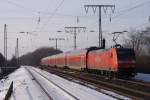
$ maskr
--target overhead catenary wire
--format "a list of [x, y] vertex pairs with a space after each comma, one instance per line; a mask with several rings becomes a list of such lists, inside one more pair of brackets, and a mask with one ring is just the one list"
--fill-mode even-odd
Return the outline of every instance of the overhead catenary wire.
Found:
[[140, 27], [141, 29], [142, 26], [145, 27], [147, 26], [144, 26], [150, 24], [147, 22], [148, 23], [143, 23], [132, 28], [138, 29]]
[[32, 8], [24, 6], [13, 1], [7, 0], [3, 0], [6, 2], [10, 4], [23, 9], [26, 10], [33, 12], [40, 12]]
[[[127, 14], [125, 13], [129, 13], [129, 12], [134, 10], [140, 7], [144, 7], [142, 6], [147, 5], [150, 3], [150, 0], [143, 2], [132, 7], [118, 11], [119, 12], [114, 12], [117, 13], [113, 15], [115, 16], [112, 16], [113, 21], [115, 18], [117, 21], [117, 17], [118, 18], [121, 16]], [[92, 28], [93, 27], [97, 26], [90, 23], [91, 26], [92, 24]], [[98, 22], [96, 21], [92, 22], [94, 23]], [[105, 18], [105, 20], [106, 20], [106, 19]]]
[[[7, 2], [10, 4], [11, 4], [18, 7], [32, 12], [39, 13], [40, 12], [42, 14], [47, 14], [45, 15], [54, 14], [52, 12], [42, 11], [36, 10], [30, 7], [27, 7], [22, 5], [9, 0], [4, 0]], [[148, 2], [150, 2], [149, 0], [145, 2], [144, 2], [132, 7], [118, 11], [119, 12], [115, 12], [117, 15], [117, 13], [120, 15], [114, 16], [111, 18], [116, 18], [121, 16], [122, 15], [123, 15], [128, 12], [137, 8], [141, 7], [146, 4], [148, 4]], [[66, 14], [62, 13], [64, 14], [60, 13], [55, 13], [55, 15], [69, 17], [77, 17], [75, 16], [82, 17], [86, 17], [84, 18], [89, 17], [93, 17], [94, 15], [87, 16], [85, 15], [78, 15]]]
[[53, 17], [56, 13], [60, 7], [61, 7], [65, 0], [62, 0], [53, 12], [49, 17], [48, 19], [43, 25], [40, 30], [40, 31], [44, 29], [45, 27]]
[[[148, 4], [149, 2], [150, 4], [150, 0], [149, 0], [145, 2], [143, 2], [141, 3], [129, 8], [122, 10], [119, 12], [118, 11], [118, 15], [111, 18], [116, 18], [120, 17], [120, 16], [125, 14], [131, 11], [143, 6]], [[119, 14], [120, 13], [122, 14]]]
[[[53, 14], [53, 12], [43, 11], [37, 10], [30, 7], [27, 7], [13, 1], [7, 0], [4, 1], [6, 2], [17, 7], [22, 9], [27, 10], [34, 13], [38, 13], [41, 12], [39, 13], [45, 15], [49, 15]], [[89, 16], [75, 15], [69, 14], [59, 13], [55, 13], [55, 15], [69, 17], [77, 17], [75, 16], [82, 17], [91, 17], [93, 16]], [[64, 0], [63, 1], [64, 3]]]
[[[55, 11], [52, 13], [53, 12], [40, 11], [36, 10], [30, 7], [26, 7], [26, 6], [20, 4], [10, 0], [5, 0], [7, 3], [8, 1], [8, 3], [20, 8], [33, 12], [39, 13], [40, 12], [40, 14], [50, 14], [50, 16], [53, 16], [53, 14], [55, 15], [69, 17], [75, 17], [78, 15], [67, 14], [65, 14], [57, 13], [57, 7], [56, 10], [55, 8], [56, 12]], [[146, 4], [149, 4], [150, 0], [143, 2], [132, 7], [118, 11], [119, 12], [115, 12], [116, 14], [117, 15], [111, 17], [114, 19], [116, 19], [121, 16], [124, 15], [129, 12], [132, 11], [137, 8], [142, 7]], [[86, 16], [79, 15], [78, 16], [78, 17], [82, 17], [87, 18], [95, 16], [93, 15], [88, 16], [84, 15]], [[43, 30], [43, 28], [49, 23], [47, 22], [44, 24], [43, 25], [40, 29]], [[61, 7], [61, 3], [65, 1], [63, 0], [62, 1], [60, 4]], [[94, 28], [95, 26], [94, 24], [94, 27], [92, 23], [92, 25]], [[35, 29], [36, 31], [39, 27]], [[51, 18], [47, 20], [49, 20], [52, 18], [48, 17]], [[98, 21], [94, 22], [96, 21], [93, 22], [95, 23]], [[59, 6], [58, 7], [59, 9]]]
[[[48, 19], [42, 26], [40, 29], [42, 30], [47, 24], [50, 19], [55, 15], [57, 11], [61, 6], [64, 2], [66, 0], [62, 0], [56, 8], [52, 13], [48, 12], [40, 11], [36, 10], [32, 8], [28, 7], [22, 5], [9, 0], [6, 0], [6, 2], [13, 5], [23, 9], [28, 10], [32, 12], [39, 13], [40, 12], [40, 14], [50, 14], [49, 18]], [[38, 27], [39, 25], [39, 23], [34, 30], [32, 32], [38, 31], [36, 30], [40, 27]], [[60, 13], [60, 15], [61, 15], [61, 14]]]

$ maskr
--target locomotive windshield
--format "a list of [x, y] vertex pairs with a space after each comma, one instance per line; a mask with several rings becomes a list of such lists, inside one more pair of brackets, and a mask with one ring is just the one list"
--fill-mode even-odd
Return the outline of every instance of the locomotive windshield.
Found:
[[129, 49], [121, 48], [119, 49], [117, 49], [117, 56], [119, 60], [126, 60], [126, 59], [130, 60], [135, 59], [135, 54], [133, 49]]

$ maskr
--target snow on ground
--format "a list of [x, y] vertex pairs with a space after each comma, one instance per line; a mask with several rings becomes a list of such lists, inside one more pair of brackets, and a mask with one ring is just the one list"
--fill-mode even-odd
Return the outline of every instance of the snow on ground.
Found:
[[[71, 81], [69, 81], [56, 75], [52, 74], [42, 70], [36, 68], [32, 68], [37, 71], [46, 77], [54, 83], [58, 85], [60, 87], [72, 94], [76, 97], [77, 97], [81, 100], [115, 100], [115, 98], [113, 98], [105, 94], [99, 92], [92, 89], [79, 84], [75, 83]], [[126, 99], [124, 100], [128, 100], [130, 99], [122, 96], [121, 98]], [[55, 91], [53, 94], [54, 98], [55, 98]], [[55, 99], [56, 100], [58, 100], [58, 99], [59, 98]], [[61, 99], [63, 98], [59, 99], [60, 100], [63, 100]], [[54, 91], [53, 89], [52, 93]]]
[[148, 74], [138, 73], [135, 77], [135, 79], [141, 80], [146, 82], [150, 82], [150, 74]]
[[42, 83], [43, 88], [49, 93], [47, 94], [51, 94], [50, 95], [53, 100], [75, 100], [73, 97], [69, 95], [54, 84], [45, 79], [46, 78], [40, 77], [42, 76], [38, 74], [32, 70], [30, 70], [34, 76], [36, 80], [38, 80], [41, 85]]
[[3, 100], [4, 96], [4, 93], [5, 95], [8, 89], [8, 87], [4, 87], [4, 83], [3, 85], [4, 80], [3, 78], [0, 82], [0, 100]]
[[5, 96], [7, 91], [6, 89], [8, 89], [10, 84], [13, 80], [14, 83], [13, 88], [13, 93], [10, 99], [11, 100], [49, 100], [49, 99], [43, 92], [36, 82], [33, 79], [32, 81], [32, 77], [29, 74], [24, 67], [22, 67], [20, 68], [13, 73], [9, 75], [7, 79], [5, 80], [1, 80], [0, 83], [0, 90], [5, 92], [0, 92], [0, 100], [3, 100], [4, 96]]
[[[49, 93], [53, 100], [77, 100], [75, 99], [84, 100], [116, 100], [116, 99], [105, 94], [99, 92], [87, 87], [76, 83], [65, 79], [53, 74], [47, 72], [30, 66], [23, 66], [8, 76], [8, 78], [0, 81], [0, 100], [4, 100], [3, 99], [8, 89], [11, 82], [13, 81], [14, 83], [13, 88], [13, 93], [10, 99], [11, 100], [49, 100], [49, 98], [47, 96], [36, 82], [30, 74], [26, 69], [27, 68], [31, 71], [36, 80], [39, 81], [39, 82], [47, 92], [48, 93]], [[39, 75], [39, 73], [41, 74], [43, 75], [50, 80], [50, 82], [46, 79], [40, 75]], [[123, 98], [127, 100], [129, 98]], [[106, 92], [105, 89], [104, 91]], [[67, 91], [68, 93], [65, 92]], [[109, 92], [111, 91], [106, 91]], [[72, 97], [73, 96], [75, 97]]]

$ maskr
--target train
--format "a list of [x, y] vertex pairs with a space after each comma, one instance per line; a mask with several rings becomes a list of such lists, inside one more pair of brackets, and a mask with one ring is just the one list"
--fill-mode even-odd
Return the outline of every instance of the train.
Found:
[[76, 50], [68, 52], [58, 54], [46, 57], [41, 59], [41, 65], [52, 67], [50, 66], [54, 66], [62, 68], [67, 68], [76, 70], [83, 71], [91, 72], [106, 76], [110, 78], [119, 77], [132, 77], [135, 75], [135, 71], [136, 63], [134, 50], [130, 48], [117, 47], [113, 47], [108, 49], [104, 49], [96, 47], [92, 47], [88, 48], [80, 50]]

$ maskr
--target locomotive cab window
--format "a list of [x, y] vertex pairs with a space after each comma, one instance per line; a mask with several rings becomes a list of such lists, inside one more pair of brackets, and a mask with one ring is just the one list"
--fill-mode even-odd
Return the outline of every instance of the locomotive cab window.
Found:
[[135, 59], [135, 55], [134, 50], [130, 49], [117, 49], [117, 57], [119, 60], [123, 60], [130, 59], [128, 60]]

